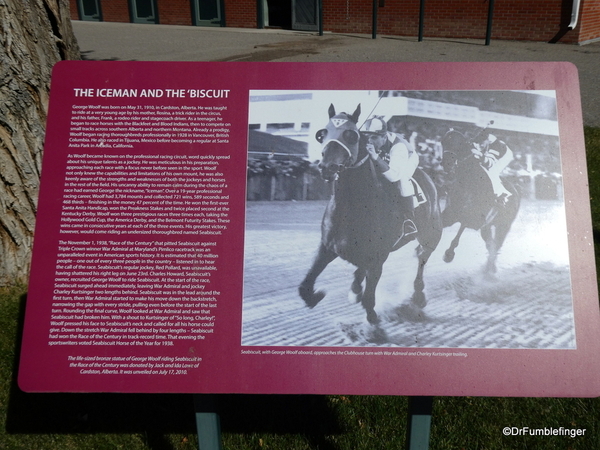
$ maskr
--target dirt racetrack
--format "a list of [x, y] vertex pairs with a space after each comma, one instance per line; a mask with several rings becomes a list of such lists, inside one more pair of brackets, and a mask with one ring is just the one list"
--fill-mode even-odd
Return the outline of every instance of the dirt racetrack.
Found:
[[348, 294], [354, 267], [339, 258], [329, 265], [317, 281], [316, 288], [327, 291], [327, 295], [314, 309], [308, 309], [298, 295], [297, 287], [310, 266], [320, 240], [320, 221], [326, 202], [249, 202], [247, 207], [242, 345], [268, 346], [377, 346], [455, 348], [510, 348], [563, 349], [576, 347], [571, 291], [565, 215], [562, 201], [525, 200], [498, 259], [497, 280], [486, 280], [481, 271], [486, 256], [485, 245], [477, 232], [468, 229], [463, 236], [454, 261], [448, 264], [443, 262], [442, 255], [457, 231], [457, 225], [444, 230], [442, 241], [432, 256], [425, 270], [425, 288], [428, 304], [422, 311], [408, 306], [417, 265], [414, 242], [390, 255], [378, 287], [376, 309], [382, 320], [378, 326], [368, 325], [362, 305], [349, 303]]

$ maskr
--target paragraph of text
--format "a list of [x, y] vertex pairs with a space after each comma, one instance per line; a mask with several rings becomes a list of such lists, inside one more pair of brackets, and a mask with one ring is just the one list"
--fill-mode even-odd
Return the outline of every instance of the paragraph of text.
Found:
[[185, 106], [125, 105], [73, 105], [70, 124], [69, 147], [74, 148], [98, 147], [103, 148], [134, 148], [136, 144], [228, 144], [231, 124], [223, 116], [227, 111], [227, 106]]
[[112, 155], [69, 154], [67, 163], [60, 228], [60, 234], [113, 234], [208, 235], [220, 235], [227, 229], [230, 222], [228, 185], [224, 173], [219, 171], [219, 162], [231, 158], [223, 155]]
[[218, 269], [218, 254], [214, 253], [215, 242], [77, 241], [60, 241], [50, 319], [49, 345], [134, 346], [173, 346], [176, 340], [197, 341], [215, 332], [216, 312], [220, 292], [210, 288], [211, 278]]

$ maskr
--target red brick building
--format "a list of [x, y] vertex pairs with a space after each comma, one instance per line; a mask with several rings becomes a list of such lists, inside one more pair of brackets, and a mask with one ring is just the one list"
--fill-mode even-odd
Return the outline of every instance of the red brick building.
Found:
[[[319, 30], [318, 20], [322, 17], [322, 31], [372, 34], [374, 9], [377, 11], [377, 34], [405, 36], [418, 36], [421, 22], [424, 37], [453, 38], [485, 38], [488, 32], [489, 2], [494, 0], [262, 0], [70, 0], [72, 17], [82, 20], [98, 20], [116, 22], [156, 23], [167, 24], [207, 26], [223, 26], [249, 28], [278, 27], [286, 29], [307, 30]], [[491, 31], [491, 39], [521, 40], [574, 43], [586, 43], [600, 39], [600, 0], [497, 0], [494, 4]], [[420, 4], [424, 4], [423, 21], [420, 21]], [[570, 28], [575, 18], [577, 24]]]

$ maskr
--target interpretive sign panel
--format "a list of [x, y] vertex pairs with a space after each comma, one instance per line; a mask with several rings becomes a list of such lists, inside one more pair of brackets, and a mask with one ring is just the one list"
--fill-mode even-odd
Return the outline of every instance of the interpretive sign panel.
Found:
[[18, 383], [25, 391], [537, 396], [599, 396], [600, 324], [577, 69], [567, 63], [344, 63], [333, 64], [98, 62], [60, 62], [54, 69], [38, 212]]

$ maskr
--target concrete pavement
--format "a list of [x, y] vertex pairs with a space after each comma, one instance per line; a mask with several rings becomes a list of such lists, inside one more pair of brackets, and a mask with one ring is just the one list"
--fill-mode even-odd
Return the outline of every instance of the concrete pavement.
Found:
[[489, 46], [484, 46], [484, 37], [480, 40], [424, 38], [420, 43], [416, 37], [380, 36], [375, 40], [369, 35], [348, 35], [325, 33], [322, 37], [315, 33], [267, 29], [212, 28], [184, 26], [72, 21], [74, 29], [84, 59], [93, 60], [207, 61], [284, 61], [307, 62], [354, 62], [371, 61], [394, 62], [471, 61], [569, 61], [576, 65], [579, 71], [582, 99], [584, 125], [600, 127], [600, 41], [581, 46], [575, 45], [493, 40]]

